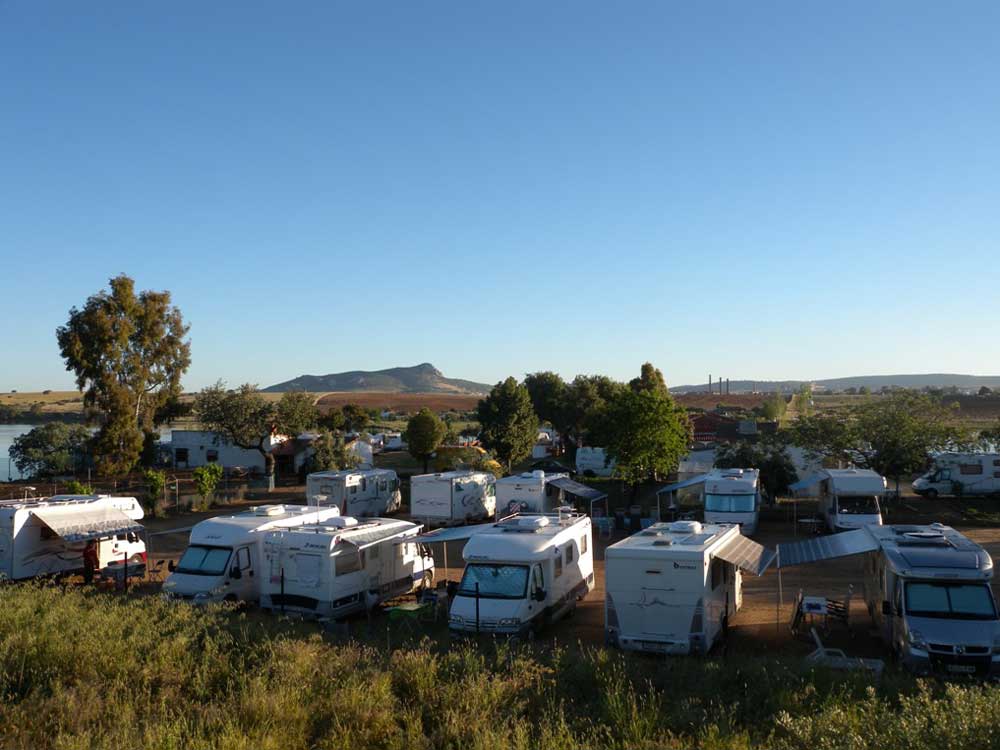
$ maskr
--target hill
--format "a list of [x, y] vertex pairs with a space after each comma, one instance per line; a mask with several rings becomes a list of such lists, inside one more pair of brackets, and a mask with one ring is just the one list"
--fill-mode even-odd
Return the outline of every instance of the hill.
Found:
[[[730, 393], [763, 392], [794, 392], [807, 383], [833, 391], [865, 387], [875, 391], [885, 387], [924, 388], [944, 388], [955, 387], [965, 390], [977, 390], [984, 385], [991, 388], [1000, 388], [1000, 376], [983, 376], [959, 374], [899, 374], [888, 375], [855, 376], [812, 381], [796, 380], [772, 381], [731, 380], [729, 384]], [[671, 388], [673, 393], [691, 393], [708, 391], [708, 383], [697, 385], [684, 385]], [[713, 388], [718, 391], [718, 382], [713, 382]]]
[[369, 392], [392, 393], [441, 393], [479, 395], [487, 394], [492, 386], [465, 380], [447, 378], [431, 364], [425, 363], [412, 367], [399, 367], [375, 371], [353, 371], [323, 375], [305, 375], [265, 388], [264, 392], [283, 392], [297, 390], [312, 392]]

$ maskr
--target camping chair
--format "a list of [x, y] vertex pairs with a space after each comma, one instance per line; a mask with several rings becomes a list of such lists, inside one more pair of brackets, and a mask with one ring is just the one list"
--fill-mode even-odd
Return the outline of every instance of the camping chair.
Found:
[[166, 560], [160, 559], [153, 565], [148, 568], [147, 572], [148, 580], [152, 581], [163, 582], [163, 571], [166, 564]]
[[845, 627], [849, 627], [849, 617], [850, 605], [853, 593], [853, 585], [849, 585], [847, 595], [843, 601], [827, 599], [827, 616], [828, 620], [841, 624]]
[[843, 650], [828, 648], [824, 646], [815, 628], [811, 628], [812, 639], [818, 648], [806, 657], [806, 662], [812, 665], [821, 666], [838, 670], [864, 670], [872, 672], [878, 680], [881, 676], [885, 666], [884, 660], [879, 659], [867, 659], [856, 657], [848, 657]]
[[615, 524], [613, 518], [604, 516], [592, 519], [594, 524], [598, 530], [598, 537], [610, 539], [612, 538]]

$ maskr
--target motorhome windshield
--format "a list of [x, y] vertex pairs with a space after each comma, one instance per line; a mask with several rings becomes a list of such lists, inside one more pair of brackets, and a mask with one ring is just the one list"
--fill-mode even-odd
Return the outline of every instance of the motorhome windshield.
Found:
[[712, 512], [753, 512], [755, 509], [755, 494], [751, 493], [745, 494], [722, 494], [706, 493], [705, 498], [705, 510]]
[[971, 583], [908, 582], [906, 586], [906, 612], [910, 615], [921, 617], [956, 619], [992, 620], [997, 619], [995, 606], [989, 586], [985, 584]]
[[482, 598], [511, 599], [524, 599], [526, 592], [528, 577], [528, 567], [523, 565], [490, 564], [472, 563], [467, 565], [457, 593], [463, 596], [476, 596], [478, 583], [478, 595]]
[[188, 547], [179, 561], [175, 570], [179, 573], [210, 576], [218, 576], [224, 574], [227, 568], [227, 564], [232, 550], [228, 548], [193, 545]]
[[875, 515], [880, 513], [877, 496], [868, 495], [870, 496], [858, 496], [838, 497], [837, 502], [837, 508], [839, 514]]

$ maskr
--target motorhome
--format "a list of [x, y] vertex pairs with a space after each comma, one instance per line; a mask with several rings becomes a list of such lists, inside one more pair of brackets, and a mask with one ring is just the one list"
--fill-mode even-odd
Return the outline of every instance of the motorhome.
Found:
[[605, 555], [606, 594], [605, 599], [605, 633], [607, 642], [623, 649], [671, 654], [705, 654], [726, 633], [728, 622], [742, 605], [742, 571], [761, 576], [776, 554], [743, 536], [738, 525], [677, 521], [670, 523], [657, 523], [607, 548]]
[[145, 516], [137, 498], [96, 495], [58, 495], [46, 498], [0, 503], [0, 578], [15, 580], [48, 575], [73, 573], [83, 570], [83, 551], [89, 541], [97, 542], [99, 570], [115, 562], [145, 563], [146, 545], [139, 536], [143, 528], [137, 521]]
[[541, 469], [501, 478], [495, 484], [497, 513], [502, 516], [518, 513], [544, 513], [549, 512], [563, 505], [563, 492], [553, 481], [559, 479], [569, 479], [569, 473], [547, 473]]
[[778, 545], [778, 568], [852, 555], [864, 555], [864, 590], [867, 607], [886, 644], [910, 670], [919, 673], [967, 674], [1000, 677], [1000, 618], [990, 584], [993, 574], [993, 561], [983, 548], [952, 528], [939, 524], [925, 525], [869, 525], [859, 529], [795, 543]]
[[312, 506], [336, 506], [342, 515], [359, 518], [383, 516], [397, 511], [401, 503], [399, 482], [396, 472], [388, 469], [370, 469], [315, 472], [308, 475], [306, 483], [307, 503]]
[[264, 576], [262, 582], [261, 606], [266, 609], [336, 619], [372, 608], [381, 602], [433, 585], [434, 563], [429, 548], [417, 538], [422, 526], [405, 521], [381, 518], [359, 520], [351, 517], [335, 517], [321, 523], [267, 532], [264, 541]]
[[615, 461], [607, 457], [606, 449], [601, 447], [581, 447], [577, 449], [575, 463], [577, 473], [587, 477], [610, 477], [615, 467]]
[[759, 471], [754, 469], [730, 468], [732, 469], [714, 469], [706, 475], [704, 485], [704, 520], [706, 524], [736, 524], [740, 526], [743, 534], [752, 535], [757, 531], [761, 501], [759, 485]]
[[523, 636], [529, 635], [572, 610], [594, 588], [593, 545], [591, 522], [588, 516], [561, 511], [547, 514], [534, 513], [520, 514], [501, 520], [470, 537], [463, 551], [466, 566], [451, 606], [449, 624], [452, 632], [465, 634], [481, 632]]
[[912, 483], [913, 490], [918, 494], [932, 498], [942, 495], [954, 495], [971, 496], [1000, 494], [1000, 454], [992, 453], [944, 453], [934, 456], [932, 468]]
[[166, 597], [201, 604], [225, 601], [258, 603], [260, 596], [263, 533], [276, 528], [287, 528], [308, 523], [318, 523], [340, 515], [337, 507], [320, 508], [303, 506], [270, 504], [259, 506], [238, 514], [214, 517], [200, 522], [191, 529], [188, 546], [164, 583], [163, 592]]
[[883, 525], [880, 502], [886, 491], [887, 483], [885, 478], [873, 470], [857, 469], [826, 469], [821, 472], [820, 491], [818, 507], [825, 524], [831, 532], [837, 532], [855, 529], [870, 525]]
[[413, 521], [429, 526], [448, 526], [489, 520], [495, 516], [496, 507], [495, 476], [489, 473], [467, 470], [413, 476], [410, 482], [410, 516]]

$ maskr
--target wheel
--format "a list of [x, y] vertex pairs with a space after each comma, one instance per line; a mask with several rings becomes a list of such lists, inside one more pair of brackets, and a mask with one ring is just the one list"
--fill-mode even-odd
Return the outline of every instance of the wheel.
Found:
[[929, 499], [937, 499], [939, 492], [935, 489], [932, 488], [925, 491], [925, 496]]

